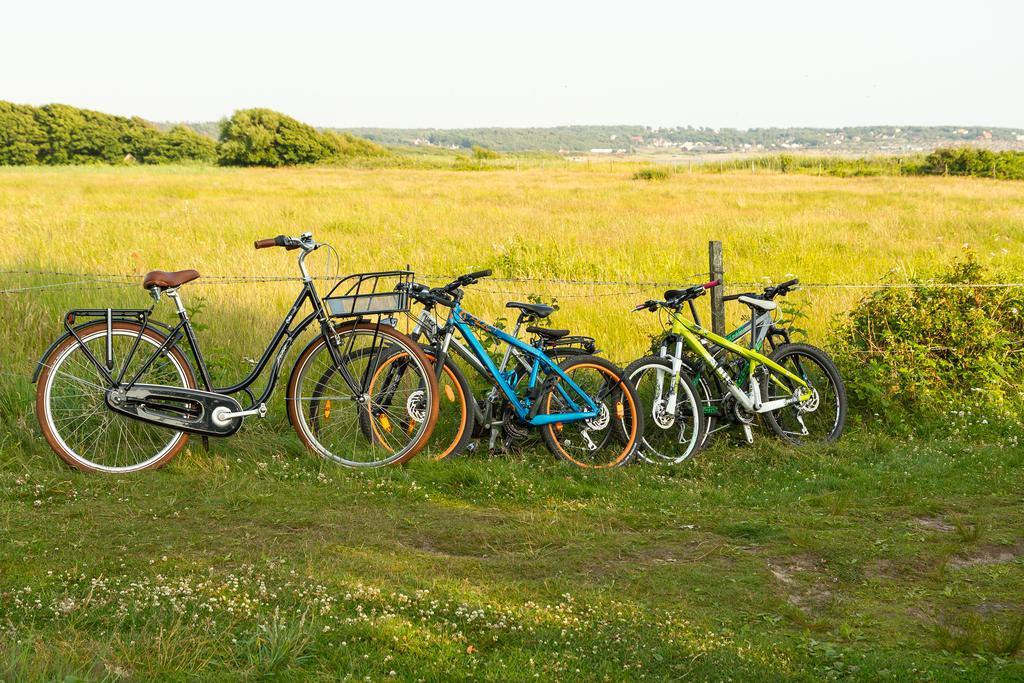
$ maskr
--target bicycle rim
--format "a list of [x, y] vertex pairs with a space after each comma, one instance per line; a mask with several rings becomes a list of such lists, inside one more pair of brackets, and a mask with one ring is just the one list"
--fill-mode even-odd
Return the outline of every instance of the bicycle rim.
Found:
[[[177, 453], [187, 440], [187, 434], [130, 418], [110, 410], [104, 401], [108, 383], [88, 358], [79, 343], [71, 338], [72, 343], [60, 346], [50, 359], [41, 382], [40, 421], [49, 444], [66, 462], [81, 470], [111, 473], [128, 473], [157, 467]], [[139, 383], [187, 387], [195, 386], [185, 362], [174, 353], [164, 353], [139, 377]], [[121, 324], [112, 329], [111, 343], [115, 362], [114, 374], [119, 373], [138, 335], [138, 327], [128, 328]], [[123, 376], [130, 379], [161, 343], [160, 339], [144, 334]], [[105, 358], [107, 333], [104, 327], [79, 336], [97, 360]]]
[[[407, 344], [383, 330], [355, 328], [339, 332], [341, 366], [336, 365], [328, 347], [322, 341], [302, 357], [292, 392], [289, 397], [300, 434], [306, 444], [321, 456], [348, 467], [376, 467], [403, 462], [414, 455], [429, 436], [437, 416], [436, 398], [431, 368], [419, 352], [411, 352]], [[363, 390], [356, 394], [343, 378], [342, 366]]]

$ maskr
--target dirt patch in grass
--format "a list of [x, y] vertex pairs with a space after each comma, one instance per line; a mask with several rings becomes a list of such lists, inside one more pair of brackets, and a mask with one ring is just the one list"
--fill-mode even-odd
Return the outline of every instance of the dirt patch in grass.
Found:
[[914, 521], [921, 528], [933, 531], [948, 533], [955, 530], [955, 526], [947, 522], [940, 517], [917, 517]]
[[949, 560], [948, 567], [954, 569], [960, 569], [1012, 562], [1024, 556], [1024, 539], [1011, 545], [1001, 545], [989, 544], [980, 546], [970, 553], [956, 556]]
[[836, 580], [828, 575], [826, 561], [818, 557], [806, 554], [768, 561], [768, 568], [789, 604], [809, 613], [822, 611], [835, 601], [836, 595], [833, 586]]

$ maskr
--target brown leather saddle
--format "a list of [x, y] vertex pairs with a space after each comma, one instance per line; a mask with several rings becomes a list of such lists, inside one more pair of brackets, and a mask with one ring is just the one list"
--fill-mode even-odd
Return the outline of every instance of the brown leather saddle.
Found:
[[147, 290], [155, 286], [161, 290], [171, 288], [175, 288], [199, 278], [201, 273], [193, 269], [174, 271], [169, 272], [157, 270], [151, 271], [144, 276], [142, 287]]

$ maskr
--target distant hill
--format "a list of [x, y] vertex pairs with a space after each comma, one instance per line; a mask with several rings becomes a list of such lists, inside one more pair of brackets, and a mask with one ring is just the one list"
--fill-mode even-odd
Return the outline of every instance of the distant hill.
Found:
[[781, 150], [800, 150], [871, 153], [922, 152], [945, 146], [970, 144], [996, 149], [1024, 149], [1024, 129], [946, 126], [936, 127], [908, 126], [880, 126], [837, 128], [763, 128], [743, 130], [726, 128], [680, 127], [665, 128], [638, 126], [562, 126], [549, 128], [396, 129], [382, 128], [358, 128], [338, 129], [382, 144], [466, 148], [477, 145], [501, 151], [615, 152], [634, 152], [644, 150], [663, 150], [667, 152], [731, 152]]
[[[1024, 150], [1024, 127], [1018, 129], [975, 126], [876, 126], [833, 128], [760, 128], [746, 129], [695, 127], [658, 127], [619, 125], [512, 128], [476, 128], [454, 129], [424, 128], [320, 128], [324, 131], [347, 133], [385, 145], [392, 146], [470, 150], [474, 145], [505, 152], [620, 153], [650, 152], [689, 153], [763, 152], [784, 150], [840, 153], [881, 154], [928, 152], [941, 147], [969, 145], [996, 150]], [[184, 125], [215, 140], [219, 134], [220, 122], [185, 122], [181, 123], [154, 123], [164, 131], [176, 125]]]

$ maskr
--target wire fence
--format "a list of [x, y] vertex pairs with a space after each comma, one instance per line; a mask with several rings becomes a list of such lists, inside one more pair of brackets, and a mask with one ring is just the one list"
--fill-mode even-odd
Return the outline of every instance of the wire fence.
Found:
[[[608, 280], [531, 277], [489, 277], [483, 282], [494, 283], [544, 285], [548, 291], [559, 290], [558, 295], [563, 298], [580, 298], [622, 296], [644, 293], [651, 288], [674, 287], [690, 282], [697, 282], [708, 278], [708, 273], [693, 273], [672, 281]], [[90, 273], [54, 270], [0, 270], [0, 276], [34, 278], [74, 278], [65, 282], [51, 282], [0, 289], [0, 295], [10, 295], [73, 287], [92, 290], [138, 287], [141, 274]], [[887, 282], [855, 283], [849, 282], [801, 282], [799, 286], [805, 289], [907, 289], [932, 288], [969, 289], [1024, 288], [1024, 282], [974, 283], [912, 282], [899, 283]], [[196, 285], [234, 285], [291, 282], [301, 282], [301, 277], [290, 275], [214, 275], [204, 277]], [[765, 286], [766, 282], [726, 281], [726, 289], [742, 289]], [[629, 288], [633, 291], [624, 291], [575, 293], [569, 289], [580, 287]], [[458, 274], [420, 274], [417, 279], [438, 282], [453, 280]], [[515, 291], [490, 289], [486, 287], [473, 288], [476, 292], [492, 294], [522, 294], [521, 290]]]

